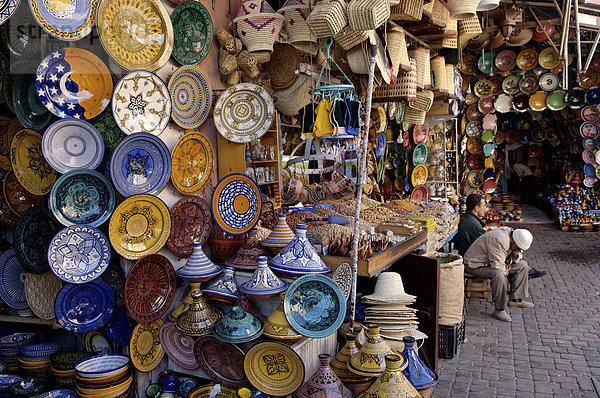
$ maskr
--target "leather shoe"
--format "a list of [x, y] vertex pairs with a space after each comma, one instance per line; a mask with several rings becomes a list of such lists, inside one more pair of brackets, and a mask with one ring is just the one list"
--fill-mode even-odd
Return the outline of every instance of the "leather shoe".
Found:
[[533, 308], [535, 305], [533, 303], [525, 301], [514, 301], [510, 300], [509, 302], [509, 306], [511, 307], [524, 308]]
[[537, 278], [543, 276], [547, 274], [547, 271], [543, 270], [538, 270], [534, 268], [531, 268], [528, 273], [528, 277], [531, 278]]
[[511, 322], [511, 318], [505, 310], [501, 310], [503, 311], [496, 311], [491, 315], [494, 317], [499, 320], [507, 322]]

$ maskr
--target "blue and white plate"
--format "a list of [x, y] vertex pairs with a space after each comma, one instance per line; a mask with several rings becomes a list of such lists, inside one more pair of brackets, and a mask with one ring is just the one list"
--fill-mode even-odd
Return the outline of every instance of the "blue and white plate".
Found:
[[214, 189], [211, 202], [213, 217], [217, 225], [225, 232], [232, 235], [242, 235], [248, 232], [258, 223], [262, 210], [262, 195], [258, 186], [254, 180], [243, 174], [233, 173], [221, 179], [218, 184]]
[[21, 358], [30, 359], [49, 357], [54, 354], [60, 351], [63, 347], [59, 344], [47, 343], [42, 343], [40, 344], [33, 344], [24, 346], [19, 349], [19, 353]]
[[49, 204], [53, 214], [60, 223], [66, 226], [77, 224], [85, 224], [97, 227], [110, 218], [116, 206], [115, 193], [111, 183], [101, 174], [92, 170], [75, 170], [65, 174], [56, 181], [51, 190]]
[[53, 390], [42, 394], [37, 397], [38, 398], [75, 398], [76, 396], [75, 392], [65, 389], [61, 389], [59, 390]]
[[0, 2], [0, 25], [6, 22], [17, 9], [20, 3], [20, 0], [3, 0], [1, 1]]
[[78, 40], [88, 35], [91, 31], [95, 21], [95, 16], [98, 0], [73, 0], [58, 2], [43, 0], [29, 0], [29, 4], [32, 14], [38, 23], [46, 32], [60, 40], [69, 41], [73, 41]]
[[0, 349], [3, 350], [11, 349], [16, 349], [32, 342], [38, 334], [31, 332], [17, 332], [0, 337]]
[[95, 127], [86, 121], [73, 119], [62, 119], [57, 121], [48, 127], [45, 132], [42, 139], [42, 152], [47, 162], [58, 172], [63, 174], [76, 169], [96, 169], [100, 164], [103, 158], [105, 147], [103, 139], [101, 135]]
[[385, 132], [382, 132], [377, 135], [377, 141], [375, 153], [377, 158], [379, 158], [385, 154], [386, 147], [387, 143], [387, 138]]
[[70, 284], [65, 285], [58, 295], [55, 302], [55, 314], [58, 321], [64, 328], [72, 332], [81, 333], [86, 333], [97, 329], [103, 325], [110, 317], [114, 309], [115, 299], [114, 294], [109, 285], [100, 280], [88, 283], [76, 285]]
[[170, 78], [168, 86], [173, 107], [172, 112], [172, 118], [181, 127], [187, 129], [194, 129], [201, 125], [207, 118], [212, 105], [212, 92], [209, 78], [200, 68], [194, 65], [186, 65], [177, 69]]
[[25, 294], [24, 286], [26, 271], [22, 268], [17, 259], [14, 250], [10, 249], [0, 256], [0, 298], [10, 307], [17, 310], [27, 309], [28, 305]]
[[0, 392], [5, 394], [12, 385], [19, 382], [23, 380], [23, 377], [15, 375], [3, 374], [1, 375], [0, 376]]
[[591, 178], [595, 178], [596, 176], [596, 171], [595, 166], [589, 163], [585, 163], [583, 169], [585, 176]]
[[146, 194], [155, 195], [161, 192], [168, 182], [171, 174], [171, 158], [169, 149], [161, 139], [149, 133], [136, 133], [125, 138], [117, 147], [113, 153], [110, 166], [111, 179], [118, 192], [127, 197], [137, 194]]
[[50, 244], [48, 251], [48, 262], [52, 271], [62, 280], [69, 283], [78, 284], [86, 283], [92, 281], [100, 276], [106, 269], [110, 263], [111, 255], [111, 249], [109, 241], [101, 231], [94, 227], [86, 225], [76, 225], [65, 228], [57, 233]]

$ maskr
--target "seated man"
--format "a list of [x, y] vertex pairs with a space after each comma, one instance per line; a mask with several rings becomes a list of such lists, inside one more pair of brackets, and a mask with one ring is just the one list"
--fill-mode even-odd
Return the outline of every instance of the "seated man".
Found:
[[459, 254], [464, 257], [465, 253], [475, 240], [485, 233], [484, 227], [485, 223], [481, 220], [486, 214], [488, 207], [485, 197], [479, 194], [470, 194], [466, 199], [466, 212], [461, 215], [456, 235], [454, 241]]
[[[491, 280], [492, 299], [495, 305], [493, 316], [500, 320], [510, 322], [511, 318], [506, 311], [507, 304], [514, 307], [529, 308], [534, 307], [533, 303], [523, 300], [529, 296], [528, 287], [528, 272], [529, 268], [526, 262], [522, 260], [522, 252], [529, 248], [533, 240], [532, 234], [526, 229], [514, 229], [507, 227], [501, 227], [484, 234], [475, 241], [464, 255], [465, 273], [482, 278]], [[508, 304], [507, 287], [507, 278], [511, 285], [510, 296], [510, 301]]]

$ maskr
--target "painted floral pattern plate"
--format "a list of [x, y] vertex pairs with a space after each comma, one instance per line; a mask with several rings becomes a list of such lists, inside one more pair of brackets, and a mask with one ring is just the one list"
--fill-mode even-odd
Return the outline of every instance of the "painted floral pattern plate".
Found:
[[184, 194], [196, 194], [202, 190], [211, 177], [214, 165], [214, 154], [212, 146], [206, 136], [202, 133], [192, 132], [183, 136], [176, 145], [171, 155], [172, 161], [171, 176], [171, 180], [175, 188], [180, 192]]

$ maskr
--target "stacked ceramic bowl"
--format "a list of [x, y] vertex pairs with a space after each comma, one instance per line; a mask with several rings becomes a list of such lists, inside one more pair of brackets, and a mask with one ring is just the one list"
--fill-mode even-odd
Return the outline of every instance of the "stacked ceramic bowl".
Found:
[[36, 333], [13, 333], [0, 338], [0, 361], [6, 362], [6, 371], [9, 372], [17, 371], [19, 367], [18, 357], [20, 348], [32, 342], [36, 336]]
[[85, 359], [89, 358], [94, 355], [88, 352], [78, 351], [70, 351], [51, 355], [51, 364], [50, 373], [57, 387], [73, 389], [75, 388], [75, 370], [74, 368], [76, 364]]
[[80, 362], [75, 366], [77, 397], [89, 398], [101, 396], [107, 398], [125, 396], [131, 389], [133, 377], [130, 368], [129, 357], [125, 355], [115, 354], [109, 354], [105, 355], [95, 356]]
[[45, 343], [43, 344], [32, 344], [24, 346], [19, 349], [19, 356], [18, 358], [19, 366], [22, 372], [31, 376], [45, 377], [48, 370], [49, 370], [51, 363], [50, 357], [61, 350], [62, 346], [58, 344]]
[[0, 398], [5, 398], [9, 397], [9, 390], [12, 385], [19, 382], [23, 379], [21, 376], [5, 374], [0, 374]]

